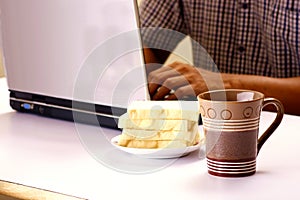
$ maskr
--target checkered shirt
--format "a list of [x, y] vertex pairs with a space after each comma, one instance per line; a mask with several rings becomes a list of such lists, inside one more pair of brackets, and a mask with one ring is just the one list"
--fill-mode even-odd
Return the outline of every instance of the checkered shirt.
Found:
[[[222, 0], [144, 0], [140, 9], [141, 27], [159, 27], [174, 30], [189, 36], [204, 48], [212, 58], [217, 67], [220, 72], [240, 74], [251, 74], [282, 78], [300, 76], [300, 0], [230, 0], [226, 1]], [[172, 50], [183, 37], [181, 34], [164, 36], [158, 31], [154, 34], [149, 34], [146, 30], [143, 34], [143, 40], [147, 45], [152, 47]], [[199, 51], [199, 46], [193, 44], [194, 60], [195, 66], [203, 65], [203, 56]]]

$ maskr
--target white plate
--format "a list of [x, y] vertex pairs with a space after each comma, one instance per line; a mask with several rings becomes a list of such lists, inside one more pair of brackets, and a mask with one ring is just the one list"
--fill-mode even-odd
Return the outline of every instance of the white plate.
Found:
[[136, 155], [146, 158], [176, 158], [184, 156], [190, 153], [199, 149], [201, 149], [200, 148], [202, 144], [201, 142], [196, 145], [187, 147], [185, 148], [172, 148], [152, 149], [132, 148], [131, 148], [120, 146], [118, 144], [118, 140], [120, 135], [118, 135], [111, 139], [111, 143], [117, 148], [125, 152]]

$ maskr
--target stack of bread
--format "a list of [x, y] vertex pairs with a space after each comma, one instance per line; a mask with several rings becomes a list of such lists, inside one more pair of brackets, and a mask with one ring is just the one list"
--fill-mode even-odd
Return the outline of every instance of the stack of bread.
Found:
[[118, 127], [122, 129], [122, 133], [119, 138], [118, 145], [133, 148], [152, 148], [150, 149], [159, 148], [181, 148], [195, 145], [199, 142], [198, 123], [199, 118], [198, 103], [191, 101], [133, 101], [128, 107], [127, 113], [126, 113], [119, 118]]

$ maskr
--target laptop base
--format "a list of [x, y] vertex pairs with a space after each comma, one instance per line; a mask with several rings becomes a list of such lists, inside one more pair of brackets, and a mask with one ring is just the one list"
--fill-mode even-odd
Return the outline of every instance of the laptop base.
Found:
[[36, 94], [22, 92], [10, 90], [10, 106], [15, 110], [20, 112], [36, 114], [39, 115], [52, 118], [65, 120], [75, 122], [88, 124], [115, 129], [118, 129], [118, 125], [117, 127], [119, 117], [127, 111], [125, 108], [115, 107], [103, 105], [97, 105], [89, 103], [82, 102], [63, 99], [57, 98]]

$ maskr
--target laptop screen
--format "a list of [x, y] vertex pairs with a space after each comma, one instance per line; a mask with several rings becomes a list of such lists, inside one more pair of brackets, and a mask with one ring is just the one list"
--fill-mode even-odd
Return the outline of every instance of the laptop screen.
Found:
[[116, 127], [116, 122], [119, 116], [126, 111], [127, 106], [131, 101], [139, 99], [148, 99], [148, 91], [140, 34], [137, 24], [137, 5], [136, 0], [24, 0], [0, 0], [1, 18], [1, 34], [4, 60], [9, 90], [11, 91], [10, 100], [11, 106], [18, 111], [30, 112], [61, 119], [73, 120], [75, 113], [79, 113], [79, 121], [90, 123], [89, 115], [98, 117], [101, 125], [112, 127]]
[[0, 0], [2, 40], [9, 90], [31, 93], [65, 99], [71, 99], [86, 102], [126, 108], [129, 102], [135, 99], [147, 99], [147, 90], [139, 34], [136, 19], [135, 0], [49, 0], [44, 1], [36, 0]]

